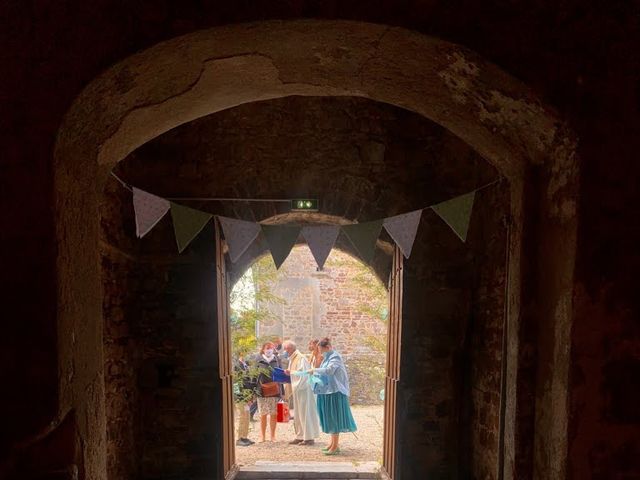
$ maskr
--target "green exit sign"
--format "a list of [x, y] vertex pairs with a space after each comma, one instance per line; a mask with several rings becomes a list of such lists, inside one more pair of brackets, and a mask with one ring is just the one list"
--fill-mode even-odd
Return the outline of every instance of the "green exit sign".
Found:
[[313, 212], [318, 211], [318, 199], [291, 199], [291, 210], [296, 211], [311, 211]]

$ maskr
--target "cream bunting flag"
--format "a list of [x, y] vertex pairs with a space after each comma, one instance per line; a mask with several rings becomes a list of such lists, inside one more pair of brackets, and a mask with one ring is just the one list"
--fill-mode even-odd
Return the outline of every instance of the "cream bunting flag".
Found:
[[450, 227], [463, 242], [467, 242], [466, 241], [475, 195], [475, 191], [459, 196], [438, 204], [431, 207]]
[[373, 259], [375, 252], [375, 246], [383, 224], [383, 219], [374, 221], [349, 225], [343, 225], [341, 228], [356, 250], [359, 254], [362, 260], [366, 263], [370, 263]]
[[176, 240], [179, 252], [180, 254], [202, 230], [206, 224], [214, 215], [171, 202], [171, 212]]
[[306, 226], [302, 228], [302, 234], [305, 239], [312, 254], [320, 270], [322, 270], [325, 263], [337, 239], [340, 228], [338, 225], [322, 225], [318, 226]]
[[245, 252], [260, 233], [260, 226], [258, 223], [240, 220], [224, 217], [218, 217], [221, 224], [226, 242], [229, 247], [229, 254], [231, 261], [235, 263]]
[[391, 217], [384, 219], [383, 224], [386, 230], [404, 254], [405, 258], [409, 258], [416, 236], [423, 210], [421, 209], [412, 212]]
[[265, 236], [268, 245], [277, 270], [286, 259], [291, 251], [297, 240], [301, 231], [301, 227], [297, 226], [283, 225], [262, 225], [262, 231]]
[[132, 186], [133, 194], [133, 203], [135, 215], [136, 231], [136, 237], [142, 238], [160, 221], [170, 208], [170, 202], [163, 198], [154, 195]]

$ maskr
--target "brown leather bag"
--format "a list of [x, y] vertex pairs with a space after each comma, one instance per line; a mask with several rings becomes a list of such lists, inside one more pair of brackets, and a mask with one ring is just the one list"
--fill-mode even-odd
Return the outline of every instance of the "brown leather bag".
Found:
[[262, 396], [265, 397], [276, 397], [280, 395], [280, 393], [279, 384], [275, 382], [269, 382], [261, 384], [261, 388]]

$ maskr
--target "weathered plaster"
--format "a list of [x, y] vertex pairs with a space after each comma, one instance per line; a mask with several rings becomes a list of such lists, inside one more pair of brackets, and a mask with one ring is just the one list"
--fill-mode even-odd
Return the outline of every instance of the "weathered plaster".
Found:
[[[126, 59], [90, 84], [72, 106], [60, 130], [55, 152], [55, 166], [58, 298], [60, 339], [61, 408], [90, 408], [100, 423], [104, 410], [99, 399], [90, 405], [86, 388], [102, 376], [101, 343], [100, 292], [97, 256], [97, 192], [101, 190], [106, 172], [133, 149], [161, 133], [200, 116], [243, 103], [291, 95], [344, 95], [361, 96], [406, 108], [431, 119], [462, 138], [513, 182], [523, 175], [529, 165], [540, 165], [543, 170], [574, 156], [572, 151], [554, 151], [546, 146], [557, 116], [546, 108], [531, 107], [529, 90], [494, 66], [465, 51], [469, 65], [478, 65], [478, 72], [464, 75], [465, 80], [474, 79], [471, 91], [450, 90], [451, 79], [438, 75], [452, 64], [460, 71], [459, 46], [398, 28], [342, 21], [283, 21], [215, 28], [171, 40]], [[85, 462], [100, 471], [100, 445], [104, 443], [104, 434], [88, 435], [91, 421], [80, 415], [80, 430], [89, 452]], [[557, 268], [539, 270], [542, 277], [567, 271], [572, 275], [575, 243], [565, 243], [566, 262]], [[514, 251], [520, 235], [529, 233], [512, 229], [511, 249], [514, 257], [525, 256], [528, 262], [536, 262], [538, 253]], [[521, 214], [539, 209], [539, 219], [554, 218], [553, 207], [528, 205]], [[511, 128], [497, 128], [516, 113], [508, 110], [513, 106], [525, 116]], [[554, 296], [564, 295], [573, 287], [563, 281]], [[575, 217], [565, 221], [565, 233], [575, 231]], [[484, 110], [470, 109], [467, 105], [487, 105]], [[518, 268], [509, 277], [518, 284]], [[560, 208], [571, 213], [570, 202]], [[513, 407], [513, 400], [507, 400], [507, 410]], [[460, 94], [471, 97], [463, 103]], [[513, 210], [519, 214], [517, 198]], [[518, 326], [509, 330], [517, 336]], [[495, 106], [499, 112], [486, 113]], [[68, 341], [75, 334], [75, 344]], [[514, 322], [516, 311], [510, 310]]]

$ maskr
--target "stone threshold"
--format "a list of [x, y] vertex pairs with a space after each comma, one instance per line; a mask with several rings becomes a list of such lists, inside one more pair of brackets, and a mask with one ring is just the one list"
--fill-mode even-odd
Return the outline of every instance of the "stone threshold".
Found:
[[272, 480], [279, 479], [315, 479], [319, 480], [350, 479], [380, 479], [380, 465], [376, 462], [289, 462], [259, 461], [254, 465], [241, 467], [234, 476], [234, 480], [243, 480], [266, 479]]

